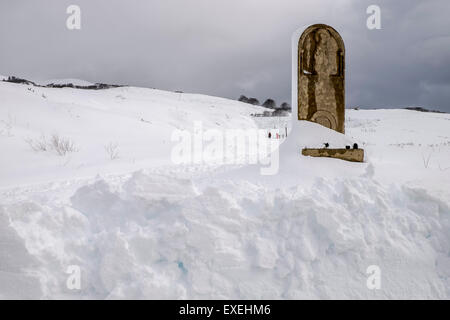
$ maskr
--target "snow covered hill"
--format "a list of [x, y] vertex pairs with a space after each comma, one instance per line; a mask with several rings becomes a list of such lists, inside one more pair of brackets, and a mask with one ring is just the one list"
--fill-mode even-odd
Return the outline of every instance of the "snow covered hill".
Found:
[[[166, 165], [171, 163], [171, 135], [174, 130], [193, 130], [195, 121], [201, 122], [204, 129], [213, 128], [221, 129], [234, 128], [257, 128], [249, 115], [253, 113], [263, 112], [265, 108], [219, 98], [215, 98], [202, 95], [175, 93], [142, 88], [124, 87], [106, 90], [86, 90], [66, 88], [61, 89], [37, 87], [0, 82], [0, 146], [9, 152], [3, 153], [1, 159], [0, 188], [43, 182], [93, 176], [99, 174], [125, 172], [158, 165]], [[53, 135], [73, 143], [76, 152], [68, 153], [66, 157], [59, 157], [52, 150], [42, 151], [39, 145], [51, 142]], [[116, 145], [117, 157], [112, 161], [110, 155], [105, 149]]]
[[[280, 160], [277, 175], [262, 176], [261, 165], [178, 165], [173, 163], [171, 134], [177, 129], [194, 130], [198, 121], [207, 129], [271, 129], [278, 126], [283, 133], [286, 119], [260, 122], [249, 114], [263, 112], [263, 108], [221, 98], [129, 87], [101, 90], [55, 89], [0, 82], [0, 298], [196, 298], [266, 298], [270, 299], [319, 298], [450, 298], [450, 115], [402, 110], [346, 110], [346, 137], [310, 123], [295, 126], [279, 149]], [[338, 145], [356, 142], [366, 150], [366, 162], [362, 164], [330, 159], [301, 157], [299, 148], [325, 142]], [[381, 286], [379, 290], [368, 289], [367, 282], [371, 265], [381, 269]], [[72, 291], [67, 285], [71, 265], [81, 269], [81, 289]], [[61, 156], [51, 145], [53, 136], [70, 143], [73, 151]], [[117, 151], [116, 157], [111, 156], [111, 149]]]
[[52, 80], [38, 81], [33, 81], [36, 83], [43, 86], [50, 85], [50, 84], [57, 85], [64, 85], [71, 84], [74, 86], [90, 86], [95, 84], [93, 83], [88, 81], [77, 79], [50, 79]]

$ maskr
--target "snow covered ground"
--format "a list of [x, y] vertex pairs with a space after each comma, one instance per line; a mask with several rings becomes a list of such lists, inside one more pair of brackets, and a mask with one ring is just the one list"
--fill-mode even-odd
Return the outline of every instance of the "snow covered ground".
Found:
[[[279, 149], [279, 168], [276, 175], [261, 175], [261, 164], [241, 165], [173, 164], [174, 130], [194, 130], [199, 120], [204, 129], [228, 130], [285, 127], [285, 119], [254, 119], [249, 114], [263, 112], [263, 108], [221, 98], [129, 87], [104, 90], [54, 89], [0, 82], [0, 298], [61, 298], [65, 299], [108, 298], [244, 298], [266, 299], [327, 298], [450, 298], [450, 115], [402, 110], [346, 110], [346, 137], [310, 123], [296, 124]], [[362, 164], [331, 159], [301, 157], [301, 146], [316, 146], [325, 142], [338, 147], [355, 142], [366, 150], [366, 162]], [[82, 288], [73, 291], [66, 286], [69, 266], [80, 266]], [[381, 271], [381, 288], [373, 291], [367, 287], [367, 267], [376, 265]], [[62, 156], [51, 146], [52, 136], [73, 144], [73, 151]], [[118, 154], [111, 157], [111, 148]]]
[[33, 81], [36, 83], [43, 86], [51, 84], [58, 85], [71, 84], [75, 86], [90, 86], [95, 84], [93, 83], [88, 81], [77, 79], [49, 79], [51, 80], [39, 81]]

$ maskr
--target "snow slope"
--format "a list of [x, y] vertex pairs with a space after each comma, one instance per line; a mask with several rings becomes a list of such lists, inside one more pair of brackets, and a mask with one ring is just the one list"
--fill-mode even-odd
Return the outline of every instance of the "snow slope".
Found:
[[[259, 125], [248, 115], [263, 109], [226, 99], [129, 87], [95, 91], [85, 90], [36, 88], [0, 82], [0, 151], [0, 269], [0, 298], [95, 298], [106, 299], [129, 298], [241, 298], [245, 299], [348, 298], [366, 299], [379, 298], [450, 298], [450, 115], [400, 110], [347, 110], [346, 137], [311, 123], [299, 123], [280, 147], [279, 172], [272, 176], [260, 176], [260, 165], [174, 165], [170, 160], [172, 131], [177, 128], [192, 130], [194, 121], [202, 121], [205, 128], [255, 128]], [[328, 141], [334, 146], [356, 142], [366, 150], [366, 163], [360, 164], [331, 159], [319, 159], [299, 156], [301, 146], [319, 145]], [[51, 151], [35, 153], [24, 140], [54, 133], [73, 139], [80, 151], [61, 157]], [[373, 265], [380, 267], [382, 279], [379, 291], [367, 288], [367, 268]], [[67, 268], [74, 265], [81, 268], [81, 290], [69, 290]], [[119, 159], [110, 160], [103, 147], [113, 140], [119, 144]], [[281, 123], [277, 118], [269, 128]]]
[[[86, 90], [66, 88], [61, 89], [34, 87], [0, 82], [0, 144], [5, 151], [0, 159], [0, 188], [33, 183], [92, 176], [98, 174], [127, 172], [144, 167], [171, 164], [171, 136], [174, 130], [193, 130], [195, 121], [201, 121], [204, 129], [256, 128], [255, 123], [249, 118], [250, 113], [263, 112], [264, 108], [229, 100], [200, 95], [175, 93], [142, 88], [124, 87], [106, 90]], [[65, 158], [55, 156], [54, 152], [33, 152], [27, 140], [35, 144], [44, 140], [49, 141], [54, 134], [73, 142], [78, 151], [70, 154]], [[117, 145], [118, 159], [111, 161], [105, 147], [112, 143]]]
[[89, 86], [95, 84], [93, 83], [88, 81], [77, 79], [49, 79], [51, 80], [40, 81], [34, 82], [40, 85], [47, 85], [51, 84], [58, 85], [71, 84], [75, 86]]

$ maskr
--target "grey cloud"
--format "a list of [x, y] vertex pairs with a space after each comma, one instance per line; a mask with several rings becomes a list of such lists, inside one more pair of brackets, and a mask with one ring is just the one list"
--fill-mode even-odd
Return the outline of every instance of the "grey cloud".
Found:
[[[320, 0], [316, 1], [284, 0], [273, 1], [257, 0], [78, 0], [0, 0], [0, 74], [9, 74], [38, 79], [75, 77], [98, 82], [118, 83], [172, 90], [180, 90], [236, 98], [242, 93], [262, 100], [270, 96], [278, 101], [290, 101], [291, 83], [291, 33], [305, 24], [321, 22], [336, 26], [344, 38], [347, 50], [347, 106], [400, 107], [415, 105], [450, 111], [450, 68], [450, 20], [446, 18], [450, 10], [450, 2], [446, 0], [374, 0]], [[66, 8], [71, 4], [78, 4], [82, 10], [82, 31], [70, 31], [65, 28]], [[366, 7], [371, 4], [378, 4], [382, 10], [382, 30], [369, 31], [366, 27]]]

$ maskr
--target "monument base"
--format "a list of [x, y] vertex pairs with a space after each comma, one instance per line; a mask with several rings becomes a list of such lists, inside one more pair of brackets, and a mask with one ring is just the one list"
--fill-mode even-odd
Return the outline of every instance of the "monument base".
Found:
[[327, 157], [339, 159], [347, 161], [356, 162], [364, 162], [364, 149], [337, 149], [319, 148], [321, 149], [313, 148], [306, 148], [302, 150], [302, 155], [306, 156], [317, 157]]

